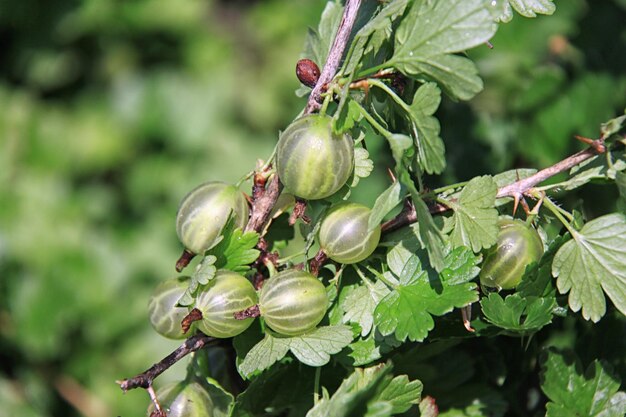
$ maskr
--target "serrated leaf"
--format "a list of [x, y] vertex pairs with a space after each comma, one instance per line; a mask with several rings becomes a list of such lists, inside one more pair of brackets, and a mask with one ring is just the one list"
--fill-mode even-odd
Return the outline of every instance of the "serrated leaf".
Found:
[[409, 284], [414, 282], [421, 277], [426, 277], [426, 272], [422, 266], [422, 262], [417, 253], [423, 247], [415, 235], [410, 235], [396, 243], [388, 252], [386, 257], [388, 269], [398, 278], [400, 284]]
[[601, 124], [600, 132], [601, 130], [602, 137], [607, 138], [612, 135], [620, 131], [626, 121], [626, 114], [618, 117]]
[[441, 84], [452, 97], [467, 100], [482, 89], [482, 82], [477, 75], [477, 70], [473, 62], [466, 58], [450, 54], [463, 51], [488, 41], [496, 31], [495, 17], [500, 14], [499, 8], [493, 6], [491, 0], [453, 0], [445, 2], [432, 2], [424, 0], [416, 0], [396, 31], [395, 42], [395, 52], [389, 63], [405, 74], [434, 80]]
[[476, 265], [482, 260], [481, 256], [476, 256], [468, 247], [461, 246], [452, 250], [444, 259], [444, 268], [440, 273], [441, 278], [449, 285], [455, 285], [468, 282], [478, 275], [481, 269]]
[[363, 148], [358, 147], [354, 149], [354, 162], [355, 166], [354, 169], [353, 180], [350, 187], [354, 187], [359, 183], [359, 179], [368, 177], [371, 173], [374, 166], [373, 161], [369, 157], [369, 152]]
[[471, 247], [474, 252], [478, 252], [484, 248], [488, 248], [496, 243], [498, 230], [497, 224], [498, 212], [494, 207], [497, 187], [490, 175], [472, 179], [462, 190], [456, 203], [450, 203], [450, 207], [454, 210], [452, 231], [450, 237], [453, 245]]
[[217, 267], [215, 265], [217, 258], [213, 255], [208, 255], [203, 258], [190, 278], [189, 285], [187, 289], [177, 303], [181, 306], [189, 306], [193, 304], [197, 290], [198, 290], [199, 286], [208, 284], [211, 279], [213, 279], [217, 271]]
[[390, 291], [384, 283], [378, 281], [372, 284], [346, 287], [347, 295], [340, 303], [340, 307], [345, 313], [342, 320], [345, 323], [358, 323], [361, 328], [361, 336], [364, 337], [368, 335], [372, 329], [373, 323], [373, 313], [374, 309], [380, 300], [386, 296]]
[[352, 341], [353, 335], [351, 328], [345, 325], [336, 325], [320, 327], [309, 333], [303, 335], [290, 337], [281, 337], [266, 333], [264, 338], [249, 351], [239, 366], [239, 371], [244, 378], [264, 370], [285, 356], [290, 350], [299, 361], [310, 366], [323, 366], [330, 360], [330, 355], [337, 353]]
[[370, 332], [366, 339], [360, 338], [349, 345], [348, 346], [349, 351], [348, 355], [352, 360], [349, 366], [361, 366], [369, 364], [381, 358], [383, 354], [389, 352], [395, 347], [399, 346], [401, 344], [392, 336], [383, 336], [376, 332]]
[[307, 413], [307, 417], [324, 417], [328, 416], [339, 417], [344, 417], [360, 415], [371, 417], [376, 416], [389, 416], [405, 412], [414, 404], [419, 402], [422, 389], [421, 381], [411, 381], [404, 375], [393, 378], [389, 373], [393, 370], [390, 365], [381, 364], [376, 366], [364, 369], [358, 368], [346, 379], [342, 383], [330, 398], [326, 392], [323, 398]]
[[350, 97], [346, 90], [346, 95], [342, 97], [342, 101], [339, 106], [337, 111], [333, 117], [333, 122], [332, 126], [334, 133], [341, 134], [350, 130], [362, 119], [361, 107]]
[[619, 379], [612, 374], [612, 370], [608, 364], [596, 361], [592, 362], [583, 374], [581, 362], [571, 355], [560, 353], [552, 349], [548, 351], [547, 356], [542, 364], [542, 379], [541, 388], [550, 400], [547, 404], [547, 417], [565, 417], [574, 416], [623, 417], [626, 413], [626, 392], [619, 391], [620, 383]]
[[406, 189], [399, 181], [395, 181], [391, 186], [384, 191], [380, 195], [376, 200], [371, 211], [368, 222], [368, 231], [371, 231], [379, 225], [387, 214], [388, 214], [406, 198]]
[[622, 314], [626, 315], [626, 215], [619, 213], [615, 213], [600, 217], [589, 222], [579, 231], [573, 231], [572, 239], [564, 244], [555, 255], [552, 267], [552, 275], [557, 278], [557, 287], [560, 293], [564, 294], [569, 292], [568, 302], [571, 309], [576, 312], [582, 309], [582, 315], [586, 320], [599, 321], [606, 311], [604, 292]]
[[256, 249], [254, 249], [258, 242], [259, 238], [259, 234], [255, 232], [244, 232], [240, 229], [235, 227], [234, 223], [231, 217], [222, 231], [222, 235], [223, 239], [214, 247], [207, 252], [210, 255], [214, 255], [217, 259], [214, 265], [219, 269], [225, 269], [237, 272], [246, 272], [249, 268], [249, 264], [255, 261], [258, 257], [260, 252]]
[[[391, 415], [403, 413], [409, 410], [412, 405], [419, 403], [423, 386], [419, 380], [410, 381], [407, 375], [401, 375], [392, 379], [389, 383], [378, 395], [374, 404], [380, 407], [381, 402], [390, 406], [386, 415]], [[369, 403], [367, 416], [373, 415], [369, 411], [372, 406], [372, 402]]]
[[422, 246], [426, 248], [431, 266], [437, 271], [441, 271], [444, 267], [444, 256], [443, 249], [445, 246], [444, 238], [442, 233], [435, 223], [424, 201], [420, 198], [415, 199], [416, 195], [412, 192], [413, 201], [416, 211], [419, 235]]
[[393, 32], [392, 27], [393, 21], [404, 12], [407, 4], [407, 0], [393, 0], [386, 3], [375, 16], [368, 21], [356, 34], [351, 47], [353, 51], [348, 62], [346, 62], [345, 69], [341, 73], [348, 74], [352, 74], [362, 62], [364, 55], [370, 52], [376, 53], [386, 40], [390, 38]]
[[353, 334], [350, 326], [340, 325], [326, 326], [317, 328], [315, 331], [299, 336], [291, 337], [289, 344], [290, 350], [299, 361], [310, 366], [324, 366], [330, 359], [330, 355], [337, 353], [349, 344], [353, 338]]
[[394, 159], [396, 163], [396, 171], [401, 171], [404, 167], [409, 165], [408, 161], [409, 161], [412, 156], [413, 152], [413, 140], [409, 136], [401, 134], [392, 134], [386, 138], [388, 141]]
[[451, 286], [444, 283], [436, 288], [428, 281], [423, 279], [415, 283], [404, 286], [399, 286], [379, 303], [374, 312], [374, 320], [378, 330], [384, 335], [394, 334], [397, 340], [404, 342], [407, 338], [412, 341], [423, 341], [434, 327], [434, 321], [432, 316], [442, 316], [457, 307], [463, 307], [478, 300], [478, 295], [475, 283], [469, 283]]
[[247, 378], [255, 373], [262, 371], [268, 368], [287, 354], [290, 345], [289, 338], [281, 338], [275, 337], [268, 333], [266, 333], [265, 337], [248, 352], [243, 360], [239, 365], [239, 371], [241, 375]]
[[322, 14], [317, 30], [309, 28], [305, 45], [305, 55], [314, 61], [320, 68], [324, 65], [343, 13], [343, 7], [339, 2], [333, 1], [328, 1]]
[[554, 298], [542, 298], [536, 297], [528, 298], [523, 298], [517, 294], [510, 295], [503, 299], [498, 293], [492, 293], [487, 297], [483, 298], [480, 303], [486, 319], [493, 324], [504, 329], [522, 333], [533, 332], [538, 330], [552, 321], [552, 312], [556, 304]]
[[433, 115], [439, 106], [441, 99], [441, 92], [435, 83], [426, 83], [419, 87], [415, 94], [412, 102], [409, 107], [411, 111], [409, 115], [411, 119], [412, 125], [413, 139], [418, 150], [417, 157], [419, 166], [423, 168], [427, 173], [434, 174], [441, 173], [445, 167], [445, 149], [443, 141], [439, 136], [440, 130], [440, 126], [439, 122]]
[[508, 22], [513, 18], [512, 7], [521, 15], [527, 17], [534, 17], [538, 14], [550, 15], [554, 13], [555, 7], [551, 0], [505, 0], [504, 9], [503, 14], [497, 19], [502, 22]]

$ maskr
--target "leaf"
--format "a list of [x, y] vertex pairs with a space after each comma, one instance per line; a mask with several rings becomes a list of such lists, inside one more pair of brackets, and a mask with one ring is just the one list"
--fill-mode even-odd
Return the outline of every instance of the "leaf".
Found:
[[401, 134], [393, 134], [387, 137], [392, 153], [392, 155], [396, 163], [396, 171], [399, 172], [407, 166], [409, 165], [409, 160], [412, 156], [413, 150], [413, 140], [408, 136]]
[[234, 405], [234, 399], [233, 395], [224, 389], [218, 382], [211, 378], [205, 378], [203, 385], [207, 391], [213, 405], [212, 415], [216, 417], [226, 417], [231, 416], [231, 411]]
[[546, 417], [582, 416], [623, 417], [626, 413], [626, 392], [619, 391], [620, 383], [618, 378], [612, 374], [612, 369], [608, 364], [596, 361], [590, 363], [583, 375], [581, 362], [570, 354], [562, 354], [551, 348], [547, 353], [542, 364], [542, 377], [541, 388], [550, 400], [546, 406], [547, 410]]
[[405, 74], [435, 80], [454, 98], [466, 100], [472, 97], [482, 89], [482, 82], [478, 76], [476, 66], [467, 58], [449, 54], [463, 51], [488, 41], [495, 33], [497, 26], [493, 19], [500, 14], [499, 8], [492, 6], [491, 0], [452, 0], [444, 2], [433, 2], [425, 0], [416, 0], [396, 31], [395, 42], [395, 53], [388, 63]]
[[373, 323], [373, 313], [374, 309], [380, 300], [390, 292], [386, 285], [381, 281], [377, 281], [373, 284], [345, 287], [347, 294], [344, 299], [340, 302], [340, 307], [345, 313], [342, 320], [345, 323], [358, 323], [361, 328], [361, 336], [366, 337], [372, 329]]
[[343, 417], [361, 415], [369, 417], [380, 416], [389, 416], [405, 412], [414, 404], [419, 403], [423, 385], [418, 380], [410, 381], [406, 375], [394, 377], [389, 375], [392, 369], [390, 365], [383, 364], [364, 369], [356, 368], [352, 374], [343, 381], [339, 387], [330, 398], [325, 390], [325, 396], [307, 413], [307, 417], [324, 417], [328, 416]]
[[341, 325], [320, 327], [309, 333], [303, 335], [290, 337], [274, 336], [268, 332], [263, 339], [248, 352], [239, 366], [239, 371], [243, 377], [247, 377], [266, 369], [286, 355], [290, 350], [299, 361], [310, 366], [323, 366], [330, 360], [330, 355], [337, 353], [351, 342], [353, 338], [353, 334], [349, 326]]
[[333, 122], [332, 126], [334, 133], [341, 134], [346, 132], [353, 128], [357, 122], [359, 122], [362, 118], [361, 108], [349, 95], [347, 90], [345, 96], [342, 96], [342, 101], [339, 106], [337, 111], [333, 117]]
[[349, 345], [348, 348], [350, 351], [347, 356], [352, 360], [349, 364], [349, 366], [362, 366], [368, 364], [381, 358], [383, 354], [389, 352], [395, 347], [399, 346], [401, 344], [392, 336], [388, 336], [386, 337], [377, 332], [370, 332], [367, 338], [360, 338]]
[[497, 19], [502, 22], [508, 22], [513, 18], [512, 7], [521, 15], [527, 17], [536, 17], [537, 14], [552, 15], [555, 10], [555, 5], [551, 2], [554, 0], [505, 0], [504, 9], [503, 14]]
[[449, 206], [454, 210], [452, 231], [450, 236], [453, 246], [470, 246], [474, 252], [478, 252], [484, 248], [488, 248], [496, 243], [498, 231], [497, 223], [498, 213], [494, 207], [497, 187], [490, 175], [472, 179], [462, 190], [457, 203], [450, 202]]
[[213, 255], [206, 255], [196, 268], [195, 272], [191, 275], [188, 288], [178, 301], [179, 306], [189, 306], [193, 304], [196, 293], [200, 285], [207, 285], [211, 279], [213, 279], [217, 271], [215, 264], [218, 258]]
[[426, 248], [428, 253], [430, 264], [435, 270], [440, 271], [444, 268], [444, 260], [443, 247], [445, 246], [443, 234], [439, 228], [435, 223], [424, 201], [420, 198], [416, 199], [414, 194], [412, 194], [413, 200], [415, 207], [418, 221], [417, 226], [419, 231], [419, 235], [422, 246]]
[[266, 369], [285, 356], [289, 350], [289, 339], [275, 337], [268, 333], [266, 333], [264, 338], [251, 349], [246, 355], [244, 359], [239, 365], [239, 373], [246, 378], [256, 373]]
[[305, 45], [306, 56], [314, 61], [321, 68], [325, 63], [332, 43], [343, 13], [343, 6], [338, 1], [328, 1], [322, 14], [317, 30], [309, 28]]
[[388, 413], [383, 415], [391, 415], [403, 413], [409, 410], [411, 406], [418, 403], [423, 389], [422, 383], [418, 380], [410, 381], [407, 375], [401, 375], [392, 379], [384, 389], [382, 390], [373, 403], [368, 404], [368, 414], [365, 416], [371, 416], [369, 409], [382, 403], [390, 405]]
[[536, 331], [551, 322], [552, 318], [552, 312], [557, 302], [552, 298], [541, 298], [537, 297], [527, 298], [523, 298], [518, 294], [509, 295], [503, 300], [499, 294], [495, 293], [491, 293], [488, 297], [483, 298], [480, 303], [486, 319], [490, 322], [499, 327], [512, 331], [519, 332], [524, 334]]
[[352, 341], [353, 335], [351, 327], [343, 325], [319, 327], [315, 331], [299, 336], [291, 337], [289, 343], [290, 350], [299, 361], [310, 366], [322, 366], [329, 362], [331, 355], [339, 352]]
[[561, 295], [570, 292], [568, 299], [569, 305], [573, 312], [578, 312], [582, 307], [582, 315], [586, 320], [599, 321], [606, 311], [605, 299], [603, 290], [620, 312], [626, 316], [626, 215], [619, 213], [613, 213], [593, 220], [584, 225], [580, 231], [572, 231], [573, 239], [565, 243], [557, 252], [552, 267], [552, 275], [557, 278], [557, 287]]
[[222, 232], [223, 239], [214, 247], [206, 253], [213, 255], [217, 258], [215, 265], [218, 269], [227, 269], [236, 272], [246, 272], [249, 268], [249, 264], [255, 261], [258, 257], [260, 252], [256, 249], [254, 249], [258, 242], [259, 238], [259, 234], [255, 232], [244, 232], [240, 229], [236, 227], [231, 217], [224, 228]]
[[[602, 157], [596, 156], [573, 168], [570, 172], [574, 175], [566, 181], [562, 183], [562, 189], [567, 190], [571, 190], [582, 186], [593, 180], [597, 179], [602, 180], [615, 179], [618, 172], [626, 169], [626, 154], [613, 151], [607, 156], [603, 155]], [[607, 162], [608, 157], [613, 161], [610, 166]]]
[[625, 114], [601, 124], [600, 130], [603, 138], [607, 138], [621, 130], [626, 121], [626, 114]]
[[374, 166], [373, 161], [369, 157], [369, 152], [365, 149], [360, 147], [354, 148], [354, 161], [355, 165], [352, 183], [351, 182], [351, 187], [355, 187], [359, 182], [360, 179], [368, 177], [372, 171]]
[[407, 285], [400, 285], [380, 302], [374, 311], [374, 320], [378, 330], [384, 335], [394, 334], [397, 340], [404, 342], [407, 338], [412, 341], [423, 341], [434, 327], [434, 322], [432, 316], [441, 316], [451, 311], [456, 307], [463, 307], [478, 300], [475, 283], [469, 283], [458, 285], [448, 285], [444, 283], [436, 289], [427, 279], [422, 279], [417, 282]]
[[476, 265], [482, 260], [481, 256], [476, 256], [468, 247], [461, 246], [454, 249], [445, 257], [444, 264], [444, 268], [440, 273], [442, 280], [450, 285], [454, 285], [468, 282], [478, 275], [481, 269]]
[[376, 200], [371, 211], [368, 222], [368, 231], [370, 231], [377, 227], [382, 221], [386, 215], [390, 213], [393, 209], [403, 201], [406, 195], [406, 189], [399, 181], [395, 181], [391, 186], [384, 191], [380, 195]]
[[374, 53], [378, 51], [385, 41], [389, 39], [393, 33], [392, 28], [393, 21], [404, 12], [407, 4], [407, 0], [393, 0], [386, 3], [383, 8], [358, 31], [355, 36], [351, 46], [354, 50], [342, 73], [346, 74], [350, 74], [354, 72], [362, 61], [363, 56], [370, 52]]
[[440, 130], [440, 126], [439, 122], [433, 115], [439, 106], [441, 99], [441, 92], [435, 83], [426, 83], [419, 87], [414, 96], [409, 115], [413, 126], [412, 130], [415, 143], [418, 150], [417, 156], [419, 165], [429, 174], [438, 174], [442, 172], [445, 167], [445, 149], [443, 141], [439, 136]]

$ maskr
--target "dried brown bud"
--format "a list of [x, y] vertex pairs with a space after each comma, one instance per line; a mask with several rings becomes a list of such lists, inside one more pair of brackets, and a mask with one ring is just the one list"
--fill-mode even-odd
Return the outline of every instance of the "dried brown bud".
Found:
[[309, 59], [302, 59], [297, 62], [296, 69], [296, 74], [301, 83], [311, 88], [315, 86], [319, 78], [320, 74], [320, 70], [316, 63]]

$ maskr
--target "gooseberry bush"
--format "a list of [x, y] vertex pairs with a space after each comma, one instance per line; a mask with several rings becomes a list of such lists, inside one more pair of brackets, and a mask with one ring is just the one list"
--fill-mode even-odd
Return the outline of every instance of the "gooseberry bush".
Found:
[[[425, 416], [582, 415], [624, 416], [626, 396], [612, 367], [600, 358], [584, 358], [591, 364], [583, 374], [579, 360], [565, 342], [539, 345], [534, 336], [567, 315], [598, 324], [606, 314], [626, 315], [626, 159], [623, 115], [600, 125], [597, 139], [580, 138], [585, 149], [543, 170], [518, 169], [433, 189], [427, 185], [446, 168], [446, 154], [436, 113], [444, 95], [455, 101], [469, 101], [484, 88], [477, 67], [464, 51], [487, 46], [499, 26], [511, 20], [554, 12], [554, 4], [548, 0], [361, 1], [328, 2], [317, 29], [309, 31], [304, 58], [296, 65], [302, 94], [310, 96], [305, 108], [279, 136], [274, 154], [235, 185], [211, 181], [198, 186], [181, 201], [175, 228], [185, 249], [175, 268], [190, 268], [188, 275], [161, 283], [149, 303], [150, 321], [164, 337], [186, 339], [180, 348], [140, 375], [119, 382], [123, 390], [142, 387], [151, 393], [150, 416], [366, 416], [421, 415]], [[592, 219], [557, 203], [561, 195], [594, 181], [615, 182], [623, 199], [616, 210]], [[386, 141], [390, 155], [390, 186], [368, 207], [351, 201], [351, 193], [374, 168], [367, 141]], [[155, 392], [153, 382], [161, 372], [190, 353], [187, 379]], [[463, 347], [490, 355], [488, 362], [478, 362]], [[501, 340], [518, 340], [516, 354], [511, 354], [511, 344]], [[546, 181], [560, 173], [559, 181]]]

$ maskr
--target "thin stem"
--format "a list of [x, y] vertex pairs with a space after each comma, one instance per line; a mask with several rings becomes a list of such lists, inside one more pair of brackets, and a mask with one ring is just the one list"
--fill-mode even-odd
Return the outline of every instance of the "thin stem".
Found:
[[440, 194], [453, 189], [460, 188], [465, 186], [470, 182], [468, 181], [464, 181], [458, 183], [452, 184], [435, 189], [433, 191], [434, 194]]
[[321, 94], [325, 86], [335, 77], [345, 50], [347, 44], [361, 4], [361, 0], [346, 0], [346, 3], [341, 21], [335, 38], [329, 52], [327, 60], [318, 80], [309, 97], [305, 111], [306, 115], [312, 113], [320, 108], [320, 100]]
[[314, 401], [314, 405], [316, 405], [319, 401], [320, 396], [319, 392], [320, 388], [321, 370], [321, 367], [317, 367], [315, 372], [314, 383], [314, 398], [313, 396]]
[[388, 62], [384, 62], [384, 63], [378, 65], [364, 70], [358, 73], [355, 78], [364, 78], [368, 76], [368, 75], [375, 74], [380, 71], [391, 66], [389, 64]]
[[361, 113], [370, 124], [382, 135], [387, 138], [393, 134], [386, 129], [377, 121], [375, 119], [362, 105], [355, 101], [352, 104], [356, 105]]
[[367, 270], [375, 275], [377, 279], [381, 281], [391, 289], [395, 289], [398, 287], [398, 283], [395, 283], [389, 280], [382, 274], [377, 271], [372, 269], [371, 267], [367, 267]]
[[353, 268], [359, 276], [360, 278], [367, 287], [371, 290], [372, 290], [373, 286], [372, 282], [367, 278], [356, 264], [353, 264], [352, 266]]
[[368, 79], [368, 84], [379, 88], [386, 92], [390, 96], [406, 113], [411, 114], [411, 110], [407, 103], [403, 100], [389, 87], [383, 82], [377, 79]]
[[577, 233], [570, 224], [567, 220], [562, 214], [560, 208], [547, 197], [544, 200], [543, 205], [551, 211], [567, 229], [572, 236], [575, 237]]

